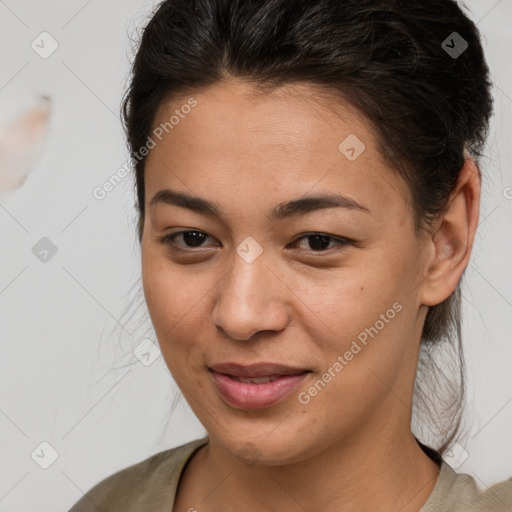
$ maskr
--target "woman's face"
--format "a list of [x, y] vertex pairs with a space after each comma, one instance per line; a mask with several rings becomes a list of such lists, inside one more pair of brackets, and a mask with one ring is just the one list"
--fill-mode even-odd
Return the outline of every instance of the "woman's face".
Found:
[[[142, 241], [143, 290], [163, 356], [184, 396], [211, 437], [234, 456], [248, 455], [274, 465], [305, 459], [340, 441], [374, 438], [390, 430], [399, 435], [410, 430], [410, 404], [421, 330], [427, 309], [422, 300], [428, 253], [414, 234], [409, 191], [398, 175], [383, 163], [370, 125], [346, 104], [314, 94], [319, 90], [307, 85], [289, 86], [265, 95], [257, 95], [250, 84], [232, 80], [162, 104], [155, 118], [145, 177], [146, 211]], [[240, 382], [239, 377], [281, 376], [272, 382]], [[261, 363], [284, 367], [246, 368]], [[230, 362], [242, 367], [219, 367]]]

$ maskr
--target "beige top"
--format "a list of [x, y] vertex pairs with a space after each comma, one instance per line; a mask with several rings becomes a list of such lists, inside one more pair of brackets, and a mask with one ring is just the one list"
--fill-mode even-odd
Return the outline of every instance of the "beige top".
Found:
[[[187, 462], [197, 450], [208, 442], [208, 436], [158, 453], [140, 462], [123, 469], [109, 476], [93, 486], [68, 512], [172, 512], [176, 491], [181, 473]], [[457, 474], [448, 464], [441, 460], [440, 474], [433, 490], [420, 512], [512, 512], [512, 478], [495, 485], [484, 492], [480, 492], [473, 477], [466, 474]]]

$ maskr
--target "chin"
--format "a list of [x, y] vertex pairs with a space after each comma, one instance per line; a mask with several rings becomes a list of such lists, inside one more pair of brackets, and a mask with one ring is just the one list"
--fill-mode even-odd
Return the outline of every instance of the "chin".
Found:
[[323, 446], [315, 446], [319, 441], [305, 436], [299, 429], [295, 432], [285, 431], [279, 432], [279, 422], [269, 428], [262, 428], [255, 425], [254, 428], [245, 428], [241, 429], [226, 427], [228, 433], [223, 429], [211, 434], [229, 455], [239, 460], [246, 466], [250, 468], [256, 465], [279, 466], [295, 463], [305, 460], [322, 450]]

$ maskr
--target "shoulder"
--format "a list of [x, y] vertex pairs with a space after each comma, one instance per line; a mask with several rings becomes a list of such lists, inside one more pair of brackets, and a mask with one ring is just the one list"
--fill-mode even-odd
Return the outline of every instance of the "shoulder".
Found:
[[93, 487], [71, 508], [68, 512], [95, 512], [99, 509], [103, 512], [120, 512], [139, 511], [149, 507], [152, 512], [166, 511], [173, 502], [179, 478], [182, 470], [188, 460], [195, 451], [208, 442], [208, 437], [192, 441], [171, 449], [165, 450], [153, 455], [142, 461], [127, 467], [103, 479]]
[[457, 473], [447, 464], [443, 462], [439, 478], [432, 494], [425, 507], [420, 512], [512, 512], [512, 477], [483, 490], [484, 482], [479, 485], [473, 476], [462, 473]]
[[452, 487], [452, 496], [453, 510], [457, 512], [475, 511], [476, 512], [512, 512], [512, 477], [507, 480], [497, 483], [485, 490], [481, 490], [474, 477], [467, 474], [457, 474]]

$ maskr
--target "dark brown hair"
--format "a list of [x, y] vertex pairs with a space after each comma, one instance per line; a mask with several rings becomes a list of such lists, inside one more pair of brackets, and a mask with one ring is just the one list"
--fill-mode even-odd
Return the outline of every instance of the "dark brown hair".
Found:
[[[174, 95], [201, 89], [231, 77], [244, 79], [263, 90], [271, 90], [282, 84], [304, 83], [320, 86], [357, 108], [372, 123], [381, 154], [410, 187], [416, 232], [428, 228], [444, 213], [464, 163], [465, 150], [480, 165], [492, 110], [491, 84], [477, 28], [454, 0], [235, 0], [166, 0], [156, 7], [143, 31], [135, 56], [130, 83], [123, 102], [122, 115], [135, 173], [137, 205], [139, 215], [138, 236], [141, 241], [145, 210], [144, 159], [138, 151], [146, 145], [158, 107]], [[435, 435], [438, 450], [442, 452], [454, 441], [460, 429], [465, 395], [464, 364], [461, 342], [460, 282], [453, 294], [440, 304], [430, 307], [424, 324], [413, 408], [414, 416], [427, 412], [427, 417], [415, 427]], [[444, 356], [443, 361], [435, 361], [438, 352]]]

